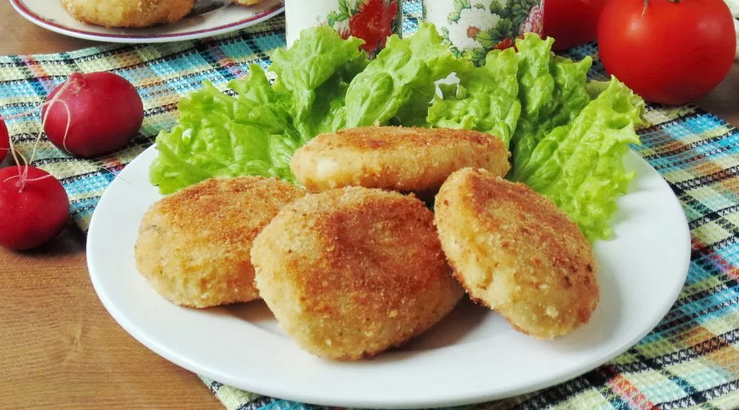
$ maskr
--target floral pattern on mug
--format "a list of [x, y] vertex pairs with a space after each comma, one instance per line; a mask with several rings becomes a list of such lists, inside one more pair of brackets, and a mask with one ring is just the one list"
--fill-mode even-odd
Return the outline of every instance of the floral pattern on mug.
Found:
[[526, 32], [533, 32], [541, 34], [543, 23], [543, 10], [541, 6], [541, 0], [453, 0], [453, 10], [447, 16], [445, 26], [441, 27], [441, 33], [455, 55], [459, 56], [467, 54], [476, 65], [483, 65], [488, 51], [495, 49], [503, 49], [514, 45], [513, 39]]
[[366, 43], [361, 47], [372, 57], [385, 46], [387, 38], [398, 30], [400, 26], [400, 9], [399, 0], [339, 0], [339, 10], [330, 13], [327, 17], [327, 24], [336, 29], [343, 39], [352, 36], [363, 39]]

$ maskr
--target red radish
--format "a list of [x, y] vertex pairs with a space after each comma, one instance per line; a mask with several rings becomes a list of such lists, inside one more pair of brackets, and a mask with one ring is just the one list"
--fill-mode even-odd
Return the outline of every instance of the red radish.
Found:
[[42, 119], [48, 139], [57, 147], [74, 155], [89, 158], [113, 152], [125, 146], [139, 132], [143, 119], [143, 103], [135, 88], [124, 77], [108, 72], [97, 72], [88, 74], [73, 73], [66, 82], [57, 87], [49, 96], [49, 104], [42, 109]]
[[63, 229], [69, 216], [69, 201], [65, 190], [59, 181], [43, 170], [29, 166], [11, 166], [0, 169], [0, 227], [0, 246], [15, 250], [27, 250], [43, 244], [56, 237]]
[[9, 150], [9, 136], [7, 128], [4, 122], [0, 118], [0, 164], [4, 160]]

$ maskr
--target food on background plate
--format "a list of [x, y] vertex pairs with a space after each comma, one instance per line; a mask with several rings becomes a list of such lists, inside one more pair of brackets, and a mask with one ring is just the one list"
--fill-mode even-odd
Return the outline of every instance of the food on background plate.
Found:
[[126, 146], [139, 131], [144, 117], [143, 103], [135, 87], [125, 78], [110, 72], [96, 72], [83, 74], [75, 71], [66, 81], [55, 88], [50, 94], [42, 110], [42, 124], [47, 137], [51, 143], [61, 150], [80, 157], [89, 158], [111, 153]]
[[599, 55], [606, 71], [618, 78], [647, 101], [673, 105], [680, 105], [699, 99], [717, 86], [726, 76], [733, 66], [737, 41], [734, 28], [734, 20], [730, 10], [723, 0], [694, 0], [688, 1], [662, 0], [615, 0], [607, 3], [601, 14], [598, 30], [598, 45]]
[[248, 6], [258, 4], [265, 0], [231, 0], [232, 3], [241, 5], [246, 6]]
[[59, 0], [64, 9], [75, 19], [86, 23], [107, 27], [140, 28], [160, 24], [172, 23], [181, 20], [193, 9], [194, 0]]
[[433, 222], [433, 215], [419, 199], [398, 193], [358, 187], [348, 187], [305, 196], [284, 207], [255, 240], [251, 253], [256, 272], [256, 282], [260, 293], [281, 326], [303, 349], [325, 358], [352, 360], [373, 356], [393, 346], [397, 346], [428, 329], [451, 311], [464, 293], [450, 273], [450, 269], [444, 258]]
[[454, 270], [454, 274], [471, 298], [493, 309], [507, 319], [516, 330], [541, 338], [553, 338], [564, 335], [588, 322], [599, 300], [596, 264], [589, 241], [573, 222], [549, 200], [523, 184], [509, 182], [486, 171], [467, 168], [456, 172], [445, 182], [436, 198], [435, 221], [444, 252]]
[[269, 223], [282, 206], [304, 195], [304, 189], [275, 179], [249, 176], [229, 179], [209, 179], [162, 199], [151, 206], [142, 219], [135, 247], [136, 268], [162, 296], [179, 305], [200, 308], [253, 300], [260, 298], [254, 283], [254, 270], [250, 257], [251, 244], [261, 229]]
[[505, 176], [510, 168], [508, 160], [509, 154], [500, 139], [492, 135], [475, 131], [402, 127], [384, 127], [349, 128], [317, 136], [295, 152], [291, 161], [291, 169], [297, 180], [312, 192], [348, 186], [359, 186], [407, 192], [435, 193], [450, 174], [456, 170], [466, 167], [484, 168], [498, 176]]

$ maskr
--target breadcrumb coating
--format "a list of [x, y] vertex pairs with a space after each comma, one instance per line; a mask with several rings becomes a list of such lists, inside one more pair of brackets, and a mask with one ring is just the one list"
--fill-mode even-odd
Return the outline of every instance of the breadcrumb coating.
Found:
[[117, 27], [124, 28], [140, 28], [160, 24], [172, 23], [181, 20], [191, 11], [194, 5], [195, 0], [60, 0], [61, 4], [72, 17], [80, 21], [109, 28]]
[[466, 130], [387, 127], [360, 127], [319, 135], [295, 152], [291, 162], [291, 169], [297, 180], [311, 191], [317, 191], [348, 186], [358, 186], [419, 193], [436, 192], [449, 175], [459, 169], [466, 167], [484, 168], [496, 175], [504, 176], [510, 168], [509, 153], [500, 139], [489, 134]]
[[589, 321], [599, 299], [596, 264], [590, 244], [577, 226], [549, 200], [523, 184], [509, 182], [483, 170], [463, 169], [455, 173], [445, 182], [436, 198], [435, 221], [443, 248], [457, 278], [472, 298], [500, 313], [518, 330], [537, 337], [550, 339], [566, 334]]
[[256, 282], [262, 296], [282, 327], [304, 350], [323, 357], [341, 360], [354, 360], [375, 355], [393, 346], [397, 346], [426, 330], [443, 318], [456, 304], [464, 293], [452, 276], [443, 255], [433, 223], [433, 215], [419, 199], [397, 193], [357, 187], [350, 187], [306, 196], [285, 207], [255, 240], [251, 255], [256, 269]]
[[241, 177], [230, 179], [211, 179], [184, 189], [157, 202], [147, 211], [142, 220], [135, 248], [135, 254], [138, 271], [146, 278], [156, 291], [176, 304], [200, 308], [253, 300], [260, 298], [254, 282], [254, 270], [250, 257], [252, 242], [263, 227], [267, 225], [283, 206], [304, 195], [306, 190], [285, 182], [261, 177]]

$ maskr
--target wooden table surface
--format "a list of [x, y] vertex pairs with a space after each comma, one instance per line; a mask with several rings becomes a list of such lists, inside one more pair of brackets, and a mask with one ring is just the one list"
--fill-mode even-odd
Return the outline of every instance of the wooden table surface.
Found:
[[[70, 225], [60, 237], [42, 249], [26, 253], [15, 253], [0, 248], [0, 393], [0, 409], [130, 409], [135, 408], [158, 409], [223, 409], [195, 375], [176, 366], [161, 358], [130, 337], [110, 316], [99, 301], [90, 283], [86, 266], [84, 236]], [[0, 14], [5, 15], [0, 31], [0, 55], [60, 52], [90, 46], [96, 43], [71, 38], [47, 31], [28, 22], [14, 12], [7, 1], [0, 1]], [[728, 78], [714, 91], [697, 104], [739, 127], [739, 64], [735, 64]]]

